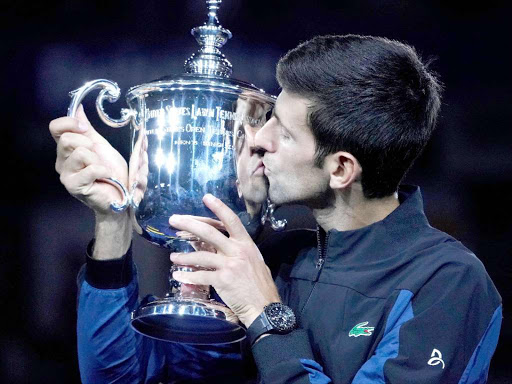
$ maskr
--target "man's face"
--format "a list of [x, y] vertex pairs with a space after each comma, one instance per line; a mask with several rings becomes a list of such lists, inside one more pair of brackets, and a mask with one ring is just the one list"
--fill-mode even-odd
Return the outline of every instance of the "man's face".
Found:
[[312, 207], [326, 204], [329, 190], [329, 173], [314, 165], [315, 141], [313, 134], [307, 123], [309, 101], [301, 97], [294, 95], [283, 90], [277, 99], [272, 118], [255, 134], [255, 145], [262, 148], [265, 152], [263, 159], [265, 168], [264, 172], [269, 181], [269, 196], [271, 201], [279, 205], [287, 203], [302, 203]]
[[[259, 211], [260, 205], [267, 199], [268, 182], [264, 174], [261, 151], [256, 150], [254, 142], [256, 132], [261, 129], [261, 125], [253, 125], [245, 122], [238, 127], [235, 133], [236, 164], [237, 172], [237, 186], [239, 193], [244, 199], [247, 205]], [[242, 104], [240, 100], [238, 104], [237, 112], [258, 119], [264, 119], [265, 115], [264, 106], [249, 102]]]

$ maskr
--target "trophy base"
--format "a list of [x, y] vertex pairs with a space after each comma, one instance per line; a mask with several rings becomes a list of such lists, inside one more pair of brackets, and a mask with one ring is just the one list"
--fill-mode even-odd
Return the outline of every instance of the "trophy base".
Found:
[[223, 344], [236, 342], [245, 338], [246, 331], [239, 323], [237, 318], [229, 308], [215, 300], [185, 299], [168, 297], [147, 303], [131, 313], [131, 326], [138, 332], [146, 336], [163, 341], [191, 344]]

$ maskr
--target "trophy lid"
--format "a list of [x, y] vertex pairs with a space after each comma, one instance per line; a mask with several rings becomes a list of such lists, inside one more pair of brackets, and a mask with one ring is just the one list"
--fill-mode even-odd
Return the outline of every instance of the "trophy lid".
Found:
[[221, 53], [220, 48], [232, 37], [232, 33], [227, 29], [223, 28], [219, 22], [217, 15], [222, 0], [206, 0], [208, 11], [208, 20], [201, 26], [196, 27], [191, 30], [191, 34], [195, 37], [200, 46], [199, 50], [185, 61], [183, 74], [177, 76], [173, 75], [164, 77], [157, 80], [130, 88], [127, 94], [127, 100], [130, 101], [137, 97], [145, 95], [150, 92], [167, 91], [190, 89], [216, 91], [240, 95], [241, 94], [267, 102], [274, 103], [276, 98], [251, 84], [231, 78], [232, 70], [232, 65], [226, 57]]
[[196, 27], [191, 30], [191, 34], [195, 37], [200, 46], [200, 50], [185, 61], [185, 72], [191, 74], [212, 75], [229, 78], [232, 73], [232, 65], [220, 51], [220, 48], [232, 37], [232, 33], [221, 26], [217, 17], [217, 12], [221, 4], [222, 0], [207, 0], [208, 14], [208, 20], [202, 26]]

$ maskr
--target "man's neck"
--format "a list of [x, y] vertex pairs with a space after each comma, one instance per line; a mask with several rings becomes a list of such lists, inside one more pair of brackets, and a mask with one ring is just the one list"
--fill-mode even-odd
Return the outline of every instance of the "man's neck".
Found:
[[251, 219], [256, 215], [260, 213], [261, 211], [262, 203], [254, 203], [247, 200], [245, 202], [246, 209]]
[[371, 199], [365, 198], [360, 190], [352, 190], [348, 192], [335, 193], [334, 204], [326, 208], [318, 209], [313, 209], [313, 214], [317, 222], [326, 232], [332, 229], [340, 231], [345, 231], [359, 229], [384, 219], [399, 206], [398, 193], [382, 198], [375, 198]]

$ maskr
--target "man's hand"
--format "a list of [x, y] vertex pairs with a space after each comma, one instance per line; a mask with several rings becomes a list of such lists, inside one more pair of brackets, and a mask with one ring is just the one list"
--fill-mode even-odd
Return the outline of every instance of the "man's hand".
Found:
[[82, 202], [94, 211], [96, 216], [96, 240], [94, 257], [105, 259], [120, 257], [127, 251], [131, 238], [131, 225], [127, 211], [121, 214], [112, 212], [109, 204], [114, 201], [121, 201], [123, 197], [120, 191], [114, 186], [98, 179], [113, 177], [126, 184], [128, 177], [128, 168], [125, 160], [90, 124], [81, 105], [77, 112], [77, 118], [65, 117], [59, 118], [52, 121], [49, 128], [52, 135], [57, 144], [57, 157], [55, 167], [60, 176], [60, 180], [70, 194]]
[[81, 105], [77, 112], [77, 118], [64, 117], [53, 120], [50, 124], [50, 131], [57, 144], [57, 157], [55, 167], [60, 176], [61, 181], [71, 195], [77, 198], [99, 215], [111, 215], [110, 202], [119, 201], [123, 198], [121, 193], [115, 186], [97, 179], [112, 177], [116, 178], [126, 185], [128, 174], [127, 164], [123, 157], [90, 125]]
[[202, 198], [206, 206], [220, 219], [230, 237], [228, 237], [207, 222], [201, 221], [189, 216], [172, 215], [169, 221], [173, 227], [189, 232], [216, 249], [217, 253], [202, 251], [180, 254], [172, 254], [171, 259], [174, 263], [186, 265], [196, 265], [215, 270], [202, 270], [194, 272], [176, 272], [172, 275], [175, 279], [183, 283], [213, 286], [226, 305], [230, 307], [247, 328], [263, 310], [264, 306], [270, 303], [281, 301], [269, 269], [264, 262], [261, 254], [235, 213], [218, 199], [209, 194]]

